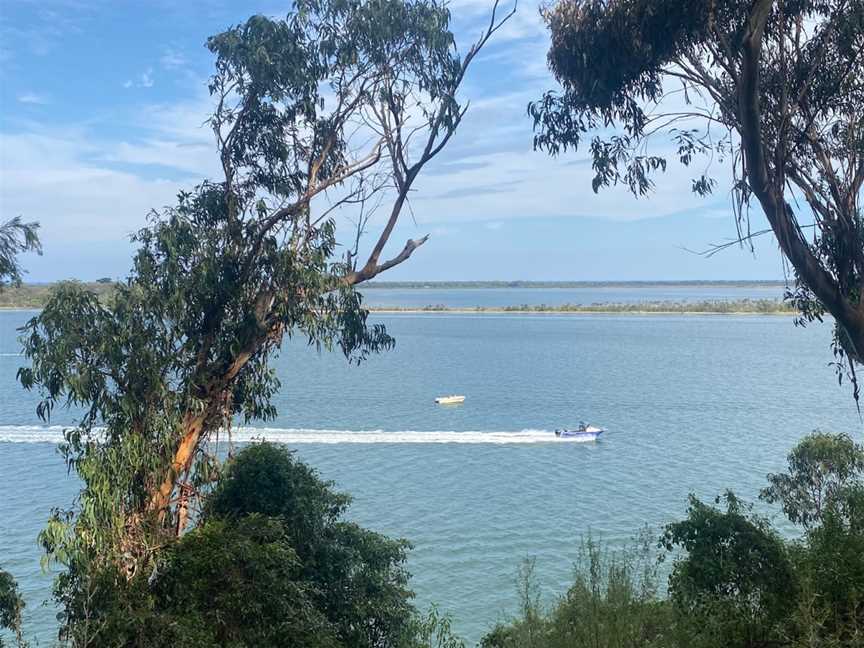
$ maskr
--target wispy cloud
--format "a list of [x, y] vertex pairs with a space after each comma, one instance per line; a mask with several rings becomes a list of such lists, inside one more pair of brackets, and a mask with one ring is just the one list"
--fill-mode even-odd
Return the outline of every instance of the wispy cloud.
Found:
[[17, 98], [18, 102], [25, 104], [46, 105], [50, 103], [50, 101], [47, 96], [31, 92], [26, 92], [21, 94]]
[[[46, 236], [60, 246], [93, 241], [122, 241], [144, 224], [149, 209], [172, 203], [178, 188], [190, 183], [155, 178], [149, 180], [137, 174], [116, 170], [91, 158], [102, 150], [102, 144], [93, 140], [91, 133], [75, 130], [55, 130], [38, 133], [0, 134], [0, 147], [3, 151], [2, 200], [0, 204], [0, 219], [22, 214], [28, 219], [40, 221]], [[46, 205], [44, 198], [52, 195], [52, 204], [60, 204], [64, 207], [59, 210]]]
[[176, 69], [185, 66], [187, 63], [187, 59], [183, 54], [172, 48], [166, 47], [160, 61], [160, 63], [164, 69]]
[[28, 5], [26, 10], [27, 20], [17, 21], [14, 25], [6, 21], [0, 27], [0, 36], [7, 47], [4, 48], [4, 59], [7, 60], [25, 53], [29, 55], [45, 56], [55, 51], [69, 34], [77, 34], [83, 31], [95, 8], [87, 3], [62, 2], [54, 4], [54, 8], [49, 8], [46, 3], [34, 3]]
[[148, 88], [154, 86], [153, 73], [152, 68], [148, 68], [145, 72], [141, 74], [139, 84], [142, 87]]
[[132, 79], [128, 79], [122, 84], [124, 88], [128, 89], [134, 87], [145, 88], [149, 88], [153, 87], [154, 83], [153, 71], [152, 67], [149, 67], [134, 80]]

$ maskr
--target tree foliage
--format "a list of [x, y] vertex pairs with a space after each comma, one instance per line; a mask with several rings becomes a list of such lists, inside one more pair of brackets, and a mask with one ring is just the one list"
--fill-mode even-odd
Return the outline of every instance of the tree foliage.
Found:
[[281, 521], [290, 545], [297, 554], [302, 579], [311, 584], [311, 597], [317, 609], [322, 611], [344, 645], [362, 647], [392, 645], [393, 637], [407, 635], [408, 624], [412, 620], [411, 595], [407, 587], [408, 575], [404, 565], [408, 542], [392, 540], [342, 519], [350, 503], [350, 496], [332, 491], [332, 483], [321, 481], [313, 470], [277, 446], [262, 444], [245, 449], [233, 462], [205, 506], [204, 518], [235, 520], [251, 515], [264, 516]]
[[24, 223], [20, 217], [15, 217], [0, 225], [0, 289], [7, 285], [20, 286], [23, 271], [18, 260], [18, 255], [24, 252], [35, 252], [41, 254], [41, 246], [37, 232], [39, 224], [34, 222]]
[[[553, 40], [548, 61], [561, 87], [528, 106], [535, 123], [535, 146], [555, 154], [582, 146], [587, 137], [595, 175], [593, 189], [624, 183], [636, 196], [646, 195], [653, 186], [652, 174], [666, 169], [670, 157], [687, 166], [698, 163], [704, 170], [693, 177], [690, 189], [705, 196], [715, 187], [717, 166], [731, 172], [739, 243], [763, 233], [749, 230], [748, 208], [755, 202], [762, 208], [782, 251], [794, 270], [797, 285], [786, 295], [801, 311], [800, 324], [821, 319], [826, 312], [834, 317], [838, 369], [845, 363], [855, 386], [855, 364], [864, 361], [864, 225], [860, 204], [864, 170], [864, 4], [859, 0], [701, 0], [685, 3], [674, 0], [559, 0], [543, 12]], [[648, 153], [649, 142], [661, 138], [674, 147], [674, 155]]]
[[[15, 635], [19, 645], [23, 645], [21, 629], [22, 612], [25, 604], [18, 591], [18, 587], [17, 583], [9, 573], [0, 569], [0, 629], [6, 629], [12, 631]], [[4, 645], [1, 637], [0, 639], [0, 648]]]
[[864, 478], [864, 448], [845, 435], [814, 433], [801, 441], [789, 454], [787, 472], [768, 475], [769, 486], [762, 491], [761, 498], [772, 503], [780, 503], [788, 519], [806, 530], [804, 541], [793, 546], [792, 556], [804, 587], [800, 607], [804, 613], [798, 624], [813, 636], [829, 637], [844, 645], [856, 645], [864, 635]]
[[257, 444], [245, 448], [227, 462], [225, 472], [192, 529], [160, 551], [149, 572], [127, 577], [110, 564], [87, 571], [88, 595], [67, 598], [65, 633], [72, 644], [99, 647], [215, 646], [250, 647], [301, 646], [311, 648], [433, 648], [434, 644], [422, 640], [420, 628], [445, 629], [436, 619], [421, 619], [413, 608], [404, 565], [407, 543], [369, 531], [343, 519], [351, 498], [332, 490], [332, 486], [279, 445]]
[[533, 573], [533, 560], [524, 563], [517, 580], [520, 608], [517, 618], [509, 624], [499, 624], [484, 636], [480, 644], [481, 648], [566, 648], [587, 646], [607, 648], [660, 648], [670, 645], [671, 638], [668, 634], [671, 617], [669, 606], [656, 598], [659, 583], [656, 558], [651, 548], [649, 535], [645, 532], [633, 545], [614, 552], [590, 535], [581, 543], [574, 566], [574, 581], [567, 591], [547, 613], [540, 604], [539, 587]]
[[[42, 394], [37, 413], [46, 420], [58, 405], [83, 412], [77, 425], [66, 431], [62, 451], [85, 485], [74, 509], [55, 513], [41, 537], [48, 556], [64, 565], [55, 593], [67, 611], [66, 626], [77, 645], [89, 645], [100, 630], [98, 609], [123, 581], [140, 584], [200, 509], [200, 501], [220, 475], [218, 453], [235, 420], [267, 420], [277, 415], [270, 398], [280, 386], [269, 362], [285, 337], [299, 336], [318, 348], [339, 348], [351, 362], [394, 345], [382, 326], [369, 324], [356, 285], [406, 260], [426, 239], [411, 240], [392, 258], [382, 256], [420, 170], [449, 142], [467, 110], [456, 95], [472, 59], [505, 19], [493, 17], [483, 36], [462, 57], [456, 49], [446, 8], [433, 0], [302, 1], [282, 21], [258, 16], [207, 40], [217, 62], [209, 87], [216, 104], [211, 119], [223, 176], [179, 194], [177, 204], [151, 216], [150, 225], [137, 233], [132, 272], [105, 303], [80, 283], [63, 284], [23, 331], [24, 351], [31, 364], [18, 371], [21, 384]], [[360, 529], [345, 524], [326, 527], [350, 550], [326, 558], [352, 587], [381, 588], [371, 573], [354, 573], [352, 559], [385, 564], [396, 555]], [[391, 205], [365, 263], [358, 263], [362, 234], [369, 228], [372, 206], [386, 203]], [[357, 227], [349, 245], [339, 244], [336, 215], [351, 210]], [[250, 536], [246, 549], [267, 562], [272, 543], [264, 536]], [[197, 531], [204, 544], [236, 531], [216, 527]], [[346, 613], [362, 614], [362, 601], [347, 602], [339, 602]], [[232, 553], [225, 560], [246, 560]]]
[[695, 645], [740, 646], [767, 645], [781, 637], [782, 622], [789, 616], [794, 606], [799, 585], [786, 547], [778, 534], [771, 529], [767, 521], [752, 514], [732, 492], [724, 494], [726, 511], [707, 505], [691, 495], [687, 518], [667, 526], [662, 543], [669, 551], [679, 547], [685, 554], [675, 562], [669, 581], [669, 592], [676, 609]]
[[[138, 248], [129, 277], [118, 283], [107, 304], [81, 284], [65, 283], [23, 331], [24, 351], [30, 365], [18, 371], [21, 384], [42, 394], [37, 413], [46, 420], [57, 406], [83, 412], [77, 424], [66, 431], [62, 451], [85, 485], [74, 510], [56, 512], [41, 538], [49, 556], [68, 567], [58, 589], [67, 606], [100, 584], [88, 582], [89, 574], [111, 573], [130, 580], [149, 573], [162, 547], [181, 534], [219, 473], [218, 444], [229, 439], [232, 421], [267, 420], [277, 415], [270, 398], [280, 386], [269, 362], [286, 337], [300, 337], [316, 348], [338, 348], [353, 362], [394, 345], [381, 324], [370, 324], [356, 285], [406, 260], [426, 239], [410, 240], [391, 258], [382, 256], [418, 175], [452, 138], [468, 106], [456, 96], [471, 61], [505, 19], [493, 12], [487, 31], [461, 56], [449, 30], [449, 10], [434, 0], [300, 0], [282, 21], [257, 16], [207, 40], [217, 61], [209, 86], [215, 105], [211, 119], [223, 175], [179, 194], [177, 204], [151, 215], [150, 225], [133, 236]], [[363, 233], [372, 227], [372, 206], [390, 205], [364, 263], [358, 262]], [[337, 239], [337, 215], [353, 214], [357, 228], [347, 245]], [[364, 536], [348, 526], [340, 529], [359, 543]]]
[[798, 444], [788, 456], [788, 469], [786, 473], [768, 475], [769, 486], [762, 490], [760, 497], [770, 503], [781, 503], [784, 512], [791, 522], [808, 528], [823, 521], [827, 511], [832, 508], [836, 514], [853, 513], [842, 510], [855, 501], [848, 498], [849, 492], [864, 474], [864, 450], [847, 435], [835, 435], [815, 432]]

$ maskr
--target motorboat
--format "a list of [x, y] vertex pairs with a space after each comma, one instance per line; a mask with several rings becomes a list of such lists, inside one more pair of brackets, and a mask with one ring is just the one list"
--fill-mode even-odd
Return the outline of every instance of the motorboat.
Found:
[[582, 422], [574, 429], [570, 429], [564, 428], [555, 430], [556, 437], [565, 438], [582, 441], [593, 441], [598, 439], [605, 430], [602, 428]]
[[466, 397], [463, 395], [451, 395], [445, 396], [438, 397], [434, 399], [435, 403], [440, 404], [459, 404], [464, 402]]

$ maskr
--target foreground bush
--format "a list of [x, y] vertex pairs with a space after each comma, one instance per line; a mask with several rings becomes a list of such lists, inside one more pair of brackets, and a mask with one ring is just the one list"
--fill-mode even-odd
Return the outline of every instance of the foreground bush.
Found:
[[332, 490], [332, 484], [321, 480], [314, 471], [277, 445], [263, 444], [249, 446], [227, 463], [225, 472], [208, 500], [195, 527], [176, 542], [161, 549], [155, 571], [130, 578], [108, 567], [75, 577], [90, 584], [83, 596], [66, 600], [68, 639], [75, 646], [155, 648], [159, 646], [261, 648], [292, 646], [307, 648], [459, 648], [462, 644], [450, 634], [449, 623], [434, 611], [422, 618], [415, 611], [404, 565], [408, 544], [359, 527], [342, 519], [351, 498]]
[[[19, 593], [17, 587], [17, 583], [9, 573], [0, 569], [0, 630], [5, 629], [11, 631], [16, 637], [19, 644], [22, 644], [21, 629], [21, 616], [24, 606], [24, 602]], [[4, 646], [3, 638], [0, 638], [0, 648]]]
[[548, 610], [542, 610], [530, 586], [520, 586], [522, 610], [513, 622], [495, 627], [481, 642], [483, 648], [829, 648], [864, 647], [864, 450], [847, 436], [816, 433], [805, 438], [790, 452], [787, 472], [768, 476], [769, 485], [760, 495], [766, 502], [779, 504], [790, 521], [802, 527], [802, 536], [794, 541], [784, 540], [767, 521], [729, 491], [711, 506], [691, 496], [686, 518], [667, 526], [658, 545], [675, 557], [668, 583], [668, 597], [658, 597], [656, 572], [646, 562], [647, 550], [612, 553], [602, 551], [589, 539], [576, 566], [574, 585]]
[[614, 552], [607, 551], [600, 543], [588, 538], [582, 545], [578, 559], [574, 567], [575, 575], [574, 584], [550, 611], [543, 613], [533, 578], [533, 563], [526, 562], [519, 575], [521, 608], [519, 617], [509, 625], [499, 625], [482, 639], [481, 648], [567, 648], [575, 646], [597, 648], [649, 648], [663, 646], [671, 626], [671, 610], [668, 603], [657, 598], [658, 576], [650, 548], [644, 541], [629, 550]]
[[332, 491], [332, 483], [321, 481], [312, 469], [300, 462], [279, 446], [262, 444], [245, 448], [229, 466], [225, 476], [205, 507], [205, 520], [224, 520], [231, 525], [253, 516], [263, 516], [284, 528], [286, 544], [296, 553], [298, 576], [308, 584], [311, 599], [326, 619], [334, 634], [344, 645], [354, 647], [395, 645], [405, 636], [412, 621], [411, 593], [407, 586], [409, 576], [404, 566], [408, 542], [393, 540], [341, 519], [350, 504], [350, 496]]
[[785, 544], [765, 519], [756, 516], [730, 491], [716, 503], [725, 502], [725, 510], [707, 505], [691, 495], [687, 518], [667, 526], [662, 542], [667, 550], [683, 549], [684, 554], [675, 563], [669, 579], [669, 594], [681, 632], [689, 638], [690, 645], [711, 647], [772, 645], [778, 643], [783, 636], [783, 625], [797, 601], [798, 584]]

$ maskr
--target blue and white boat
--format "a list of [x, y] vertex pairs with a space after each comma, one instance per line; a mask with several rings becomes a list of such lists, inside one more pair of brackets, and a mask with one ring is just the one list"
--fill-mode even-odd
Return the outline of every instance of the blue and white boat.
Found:
[[570, 439], [577, 441], [595, 441], [606, 431], [602, 428], [588, 424], [584, 422], [580, 422], [579, 426], [575, 429], [570, 429], [564, 428], [555, 430], [556, 437]]

